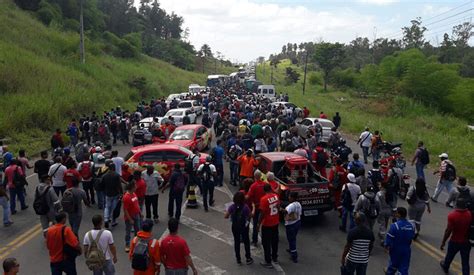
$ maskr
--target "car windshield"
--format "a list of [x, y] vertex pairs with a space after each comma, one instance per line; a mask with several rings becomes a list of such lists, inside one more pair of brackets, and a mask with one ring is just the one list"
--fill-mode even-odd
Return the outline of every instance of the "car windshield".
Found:
[[327, 128], [331, 128], [335, 126], [334, 125], [332, 122], [326, 121], [320, 121], [320, 122], [322, 126], [323, 127]]
[[191, 102], [182, 102], [177, 106], [180, 108], [191, 108], [192, 106]]
[[194, 130], [190, 129], [176, 129], [170, 137], [171, 140], [190, 140], [193, 138], [194, 134]]
[[183, 116], [183, 111], [170, 111], [165, 115], [168, 116]]
[[125, 156], [124, 161], [127, 161], [135, 154], [131, 151]]

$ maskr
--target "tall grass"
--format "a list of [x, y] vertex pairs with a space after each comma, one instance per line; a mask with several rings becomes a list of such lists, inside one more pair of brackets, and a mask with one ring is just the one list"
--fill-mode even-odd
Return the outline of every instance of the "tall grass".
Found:
[[[119, 59], [100, 53], [101, 44], [87, 40], [87, 64], [80, 64], [78, 52], [78, 35], [74, 33], [64, 33], [52, 27], [46, 27], [27, 13], [20, 10], [8, 0], [0, 0], [0, 88], [0, 138], [8, 138], [13, 151], [23, 148], [33, 153], [48, 146], [51, 131], [56, 128], [63, 128], [70, 119], [94, 111], [99, 113], [119, 105], [126, 109], [133, 109], [144, 94], [147, 98], [164, 96], [170, 93], [186, 91], [190, 83], [205, 84], [205, 75], [182, 70], [167, 63], [144, 56], [137, 59]], [[146, 90], [139, 91], [128, 84], [132, 79], [143, 77], [147, 80]]]
[[[312, 116], [318, 116], [321, 110], [332, 117], [338, 111], [342, 117], [342, 131], [352, 135], [355, 140], [366, 125], [372, 130], [380, 130], [386, 140], [403, 142], [403, 148], [405, 153], [410, 160], [419, 140], [423, 140], [431, 154], [431, 166], [435, 167], [438, 162], [437, 156], [443, 152], [448, 153], [458, 169], [458, 174], [467, 176], [471, 181], [474, 177], [474, 133], [466, 128], [467, 122], [455, 117], [438, 113], [407, 98], [397, 97], [385, 100], [374, 98], [360, 98], [355, 94], [329, 89], [329, 92], [324, 92], [320, 85], [314, 86], [307, 82], [306, 94], [302, 95], [302, 79], [296, 84], [289, 86], [285, 86], [284, 76], [286, 67], [290, 65], [288, 61], [284, 61], [273, 71], [274, 83], [278, 92], [288, 92], [290, 101], [300, 106], [307, 106], [310, 110]], [[257, 77], [265, 83], [270, 83], [270, 71], [268, 66], [265, 70], [265, 75], [260, 65], [257, 71]]]

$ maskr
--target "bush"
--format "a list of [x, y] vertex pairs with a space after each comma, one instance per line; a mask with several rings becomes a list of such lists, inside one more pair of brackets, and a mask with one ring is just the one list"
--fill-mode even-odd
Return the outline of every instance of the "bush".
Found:
[[323, 83], [323, 79], [320, 73], [316, 72], [314, 72], [309, 74], [308, 80], [311, 85], [322, 85]]
[[37, 12], [38, 19], [45, 25], [49, 25], [54, 21], [58, 22], [62, 22], [62, 17], [61, 12], [57, 7], [55, 4], [54, 6], [47, 2], [43, 1], [39, 4], [39, 8]]
[[332, 76], [332, 82], [338, 87], [346, 87], [351, 88], [355, 87], [356, 72], [351, 68], [347, 68], [349, 69], [335, 71]]
[[67, 19], [64, 20], [63, 24], [63, 28], [66, 30], [77, 32], [80, 31], [80, 22], [76, 20], [67, 18]]

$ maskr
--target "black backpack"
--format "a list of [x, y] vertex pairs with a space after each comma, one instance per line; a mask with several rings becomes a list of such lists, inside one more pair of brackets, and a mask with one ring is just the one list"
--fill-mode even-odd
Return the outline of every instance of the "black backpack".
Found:
[[369, 203], [368, 207], [365, 210], [364, 208], [364, 213], [368, 218], [373, 219], [377, 218], [379, 213], [378, 212], [377, 206], [375, 200], [375, 198], [368, 198], [368, 197], [364, 195], [368, 201]]
[[193, 161], [194, 157], [197, 157], [194, 155], [191, 157], [192, 156], [185, 158], [184, 171], [188, 173], [192, 173], [194, 170], [194, 166]]
[[425, 148], [420, 148], [421, 151], [419, 157], [420, 162], [424, 165], [428, 165], [430, 162], [429, 153], [427, 149]]
[[33, 204], [33, 208], [36, 214], [39, 215], [44, 215], [48, 214], [50, 209], [47, 201], [46, 196], [49, 191], [51, 186], [47, 186], [45, 190], [44, 190], [40, 195], [38, 187], [36, 190], [35, 198]]
[[63, 194], [63, 196], [61, 200], [61, 205], [64, 211], [70, 214], [73, 213], [77, 213], [78, 209], [78, 206], [74, 197], [74, 194], [71, 188], [68, 188]]
[[131, 262], [132, 264], [132, 269], [140, 271], [146, 271], [148, 267], [150, 260], [148, 244], [149, 246], [149, 239], [144, 239], [137, 237], [138, 240], [133, 250]]
[[203, 169], [201, 171], [201, 176], [204, 182], [209, 182], [211, 180], [212, 174], [210, 167], [210, 164], [204, 164]]
[[231, 216], [232, 223], [232, 227], [236, 229], [240, 229], [245, 228], [246, 224], [246, 221], [243, 215], [243, 211], [244, 205], [243, 205], [239, 207], [236, 206], [234, 213]]
[[328, 159], [324, 152], [320, 151], [318, 151], [316, 155], [316, 164], [320, 167], [326, 167], [326, 166], [328, 163]]
[[347, 208], [351, 207], [353, 202], [351, 193], [348, 186], [346, 184], [346, 188], [343, 191], [341, 197], [341, 204], [342, 206]]
[[446, 165], [446, 169], [443, 175], [444, 180], [453, 181], [456, 179], [456, 170], [454, 166], [452, 164], [448, 163]]

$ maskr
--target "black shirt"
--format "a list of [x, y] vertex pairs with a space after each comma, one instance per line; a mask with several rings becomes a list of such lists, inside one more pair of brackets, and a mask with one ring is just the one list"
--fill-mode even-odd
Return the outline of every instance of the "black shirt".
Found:
[[34, 172], [37, 173], [39, 178], [41, 178], [41, 176], [46, 175], [48, 174], [51, 164], [50, 160], [42, 159], [37, 161], [36, 161], [34, 165]]
[[358, 226], [349, 231], [347, 238], [347, 242], [351, 243], [351, 247], [347, 256], [347, 260], [348, 260], [354, 263], [366, 263], [368, 262], [370, 250], [369, 250], [371, 243], [373, 243], [375, 239], [373, 233], [368, 227], [364, 226]]
[[112, 197], [120, 195], [122, 191], [122, 189], [120, 177], [116, 172], [109, 172], [102, 177], [102, 186], [104, 186], [105, 195], [109, 197]]

